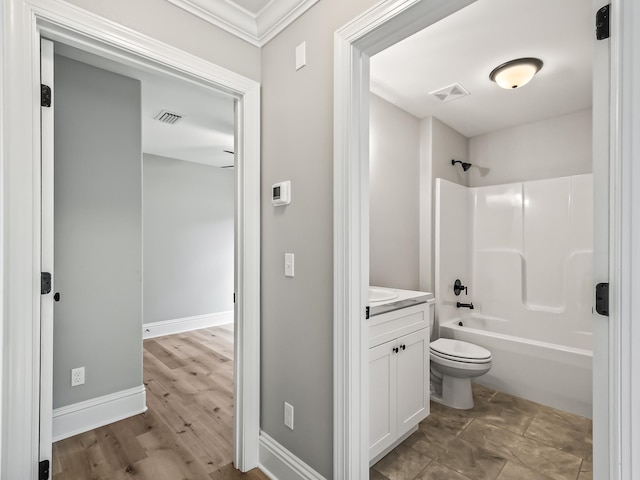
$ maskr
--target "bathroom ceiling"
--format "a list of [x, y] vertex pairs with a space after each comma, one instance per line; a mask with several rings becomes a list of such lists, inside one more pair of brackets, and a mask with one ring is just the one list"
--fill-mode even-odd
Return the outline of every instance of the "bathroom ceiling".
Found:
[[[116, 73], [141, 80], [142, 152], [156, 155], [220, 167], [234, 165], [234, 155], [229, 153], [234, 151], [234, 132], [235, 116], [233, 99], [200, 84], [120, 64], [56, 42], [55, 53]], [[172, 124], [160, 122], [155, 118], [163, 110], [183, 116], [178, 121]]]
[[[467, 137], [569, 113], [590, 107], [592, 102], [592, 64], [594, 33], [594, 20], [590, 2], [583, 0], [480, 0], [371, 58], [371, 91], [419, 118], [435, 116]], [[545, 65], [529, 84], [515, 90], [503, 90], [488, 78], [491, 70], [505, 61], [523, 57], [539, 57]], [[442, 102], [428, 93], [455, 84], [460, 83], [471, 94], [448, 102]]]

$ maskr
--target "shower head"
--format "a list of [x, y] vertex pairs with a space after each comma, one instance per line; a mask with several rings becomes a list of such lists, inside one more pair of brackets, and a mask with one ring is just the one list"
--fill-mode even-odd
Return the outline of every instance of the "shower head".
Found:
[[454, 165], [457, 163], [460, 163], [464, 172], [468, 171], [472, 165], [471, 163], [461, 162], [463, 161], [457, 160], [453, 160], [453, 158], [451, 162], [453, 166]]

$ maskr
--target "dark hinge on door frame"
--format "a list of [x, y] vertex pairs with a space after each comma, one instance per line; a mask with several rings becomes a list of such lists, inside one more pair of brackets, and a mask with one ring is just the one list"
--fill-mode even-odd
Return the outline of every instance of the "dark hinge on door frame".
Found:
[[49, 460], [44, 460], [39, 462], [39, 480], [49, 480], [50, 462]]
[[41, 294], [43, 295], [47, 294], [51, 292], [51, 273], [47, 272], [41, 272]]
[[368, 306], [366, 306], [365, 311], [365, 319], [369, 319], [370, 317], [370, 307]]
[[595, 308], [597, 313], [604, 316], [609, 316], [609, 283], [599, 283], [596, 285], [596, 289]]
[[51, 102], [52, 96], [51, 89], [48, 85], [41, 84], [41, 106], [44, 107], [51, 107]]
[[596, 14], [596, 36], [597, 40], [602, 40], [610, 38], [610, 4], [599, 9]]

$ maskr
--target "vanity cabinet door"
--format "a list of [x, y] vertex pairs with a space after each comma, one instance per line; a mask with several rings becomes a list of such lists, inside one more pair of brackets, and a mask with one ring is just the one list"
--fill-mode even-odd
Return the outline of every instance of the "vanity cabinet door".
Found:
[[397, 344], [399, 351], [396, 356], [397, 366], [397, 384], [395, 388], [397, 396], [397, 437], [402, 436], [413, 428], [429, 414], [429, 397], [428, 393], [429, 383], [429, 329], [427, 328], [399, 338]]
[[375, 457], [392, 444], [397, 439], [397, 409], [396, 380], [397, 360], [398, 354], [393, 351], [398, 342], [394, 340], [369, 349], [370, 355], [370, 380], [369, 431], [370, 459]]

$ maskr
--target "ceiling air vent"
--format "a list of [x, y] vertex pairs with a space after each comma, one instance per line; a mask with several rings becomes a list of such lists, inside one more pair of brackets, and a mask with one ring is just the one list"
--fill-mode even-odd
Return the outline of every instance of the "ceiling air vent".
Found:
[[153, 118], [163, 123], [169, 124], [173, 125], [180, 121], [183, 117], [183, 115], [163, 110]]
[[469, 92], [463, 87], [460, 84], [456, 83], [446, 87], [430, 92], [429, 95], [433, 95], [441, 101], [446, 102], [450, 101], [469, 95]]

